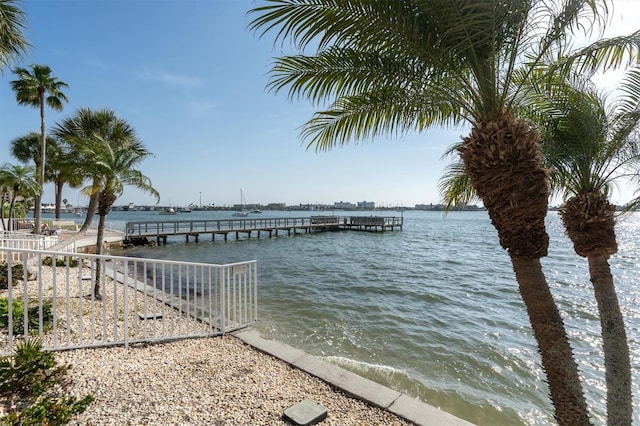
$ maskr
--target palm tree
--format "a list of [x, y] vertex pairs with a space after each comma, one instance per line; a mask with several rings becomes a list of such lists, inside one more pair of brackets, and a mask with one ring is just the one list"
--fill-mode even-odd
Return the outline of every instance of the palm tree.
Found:
[[[578, 255], [587, 258], [601, 323], [607, 392], [608, 425], [630, 425], [632, 421], [633, 404], [631, 388], [631, 363], [625, 328], [608, 260], [617, 250], [615, 230], [615, 206], [610, 203], [609, 197], [617, 181], [631, 177], [638, 183], [640, 160], [640, 67], [629, 71], [619, 87], [620, 95], [608, 108], [605, 96], [591, 88], [566, 80], [539, 95], [535, 104], [535, 117], [541, 126], [544, 139], [543, 152], [552, 172], [551, 177], [552, 191], [565, 199], [560, 214], [567, 233]], [[630, 202], [629, 207], [637, 206], [640, 201], [640, 196]]]
[[[617, 252], [615, 229], [615, 206], [611, 204], [608, 197], [618, 180], [629, 179], [640, 188], [640, 176], [637, 172], [640, 162], [640, 67], [629, 71], [619, 87], [621, 94], [608, 109], [605, 96], [594, 89], [588, 80], [574, 76], [573, 80], [561, 78], [544, 85], [536, 86], [528, 107], [521, 112], [539, 124], [544, 141], [543, 148], [545, 160], [551, 171], [551, 192], [564, 198], [564, 205], [560, 211], [564, 226], [577, 254], [588, 259], [591, 281], [593, 285], [601, 323], [607, 392], [607, 416], [609, 425], [631, 425], [633, 409], [631, 387], [631, 364], [624, 323], [607, 258]], [[438, 186], [448, 206], [465, 204], [478, 199], [458, 161], [449, 165]], [[640, 196], [627, 203], [627, 209], [631, 210], [640, 204]], [[455, 149], [455, 145], [446, 154], [450, 155]]]
[[[94, 190], [89, 191], [90, 200], [85, 221], [80, 231], [85, 231], [91, 225], [99, 200], [100, 182], [94, 175], [86, 171], [86, 164], [92, 161], [87, 155], [86, 146], [97, 140], [109, 141], [110, 146], [130, 147], [136, 150], [140, 145], [133, 128], [125, 120], [119, 119], [113, 111], [105, 109], [94, 110], [87, 108], [80, 108], [73, 117], [68, 118], [56, 124], [53, 130], [53, 135], [66, 145], [67, 158], [66, 169], [75, 170], [75, 174], [85, 179], [92, 179]], [[146, 155], [145, 152], [139, 152], [140, 155]]]
[[14, 0], [0, 0], [0, 27], [1, 31], [0, 42], [0, 73], [4, 72], [4, 67], [10, 67], [21, 59], [24, 52], [30, 47], [23, 32], [27, 26], [27, 22], [25, 13], [17, 7], [18, 2]]
[[84, 180], [82, 176], [77, 172], [77, 167], [76, 160], [73, 153], [68, 151], [66, 146], [60, 143], [57, 139], [52, 139], [55, 141], [53, 145], [48, 143], [47, 146], [53, 148], [49, 150], [47, 156], [49, 159], [47, 166], [47, 172], [46, 174], [47, 180], [53, 182], [55, 187], [55, 218], [59, 220], [61, 213], [63, 202], [66, 206], [67, 200], [62, 200], [64, 184], [68, 184], [72, 188], [80, 188]]
[[[30, 133], [16, 138], [11, 141], [11, 154], [21, 162], [25, 164], [32, 160], [37, 170], [42, 161], [41, 151], [42, 147], [41, 142], [41, 135], [36, 132], [30, 132]], [[46, 136], [46, 157], [49, 158], [54, 155], [59, 148], [56, 140], [50, 136]], [[50, 168], [51, 164], [47, 164], [45, 172], [45, 182], [51, 177]]]
[[13, 165], [6, 163], [0, 169], [0, 180], [10, 188], [11, 192], [11, 197], [9, 207], [9, 213], [8, 217], [10, 225], [14, 216], [14, 212], [15, 202], [18, 196], [22, 195], [25, 199], [31, 196], [37, 195], [41, 188], [36, 179], [34, 168], [26, 166], [17, 165]]
[[[137, 137], [133, 128], [127, 121], [119, 117], [111, 110], [92, 110], [85, 108], [79, 110], [75, 116], [56, 125], [54, 134], [67, 144], [69, 149], [69, 159], [74, 159], [69, 165], [78, 175], [92, 182], [82, 191], [90, 197], [88, 217], [92, 215], [97, 206], [99, 218], [95, 253], [102, 254], [106, 218], [118, 196], [122, 194], [126, 185], [134, 186], [153, 195], [159, 200], [159, 193], [152, 187], [150, 179], [136, 169], [137, 165], [151, 154]], [[94, 295], [97, 299], [101, 299], [100, 288], [100, 276], [101, 264], [97, 261], [95, 278]]]
[[5, 232], [7, 229], [7, 224], [5, 221], [5, 206], [11, 194], [10, 190], [11, 180], [9, 174], [5, 171], [4, 166], [0, 168], [0, 220], [2, 223], [2, 228]]
[[[562, 425], [582, 425], [590, 422], [577, 368], [562, 320], [543, 273], [539, 259], [547, 254], [548, 239], [544, 221], [547, 211], [549, 184], [539, 147], [540, 135], [514, 113], [524, 88], [516, 83], [539, 77], [535, 66], [564, 47], [570, 31], [604, 22], [608, 11], [601, 2], [582, 0], [548, 2], [529, 0], [267, 0], [265, 5], [249, 12], [258, 15], [250, 24], [250, 30], [276, 31], [276, 41], [289, 42], [302, 53], [275, 59], [268, 87], [274, 91], [288, 88], [290, 98], [306, 97], [316, 105], [328, 104], [327, 109], [319, 111], [303, 125], [301, 137], [318, 150], [325, 150], [354, 140], [371, 138], [381, 134], [420, 131], [431, 126], [468, 124], [472, 130], [459, 149], [465, 172], [488, 211], [502, 247], [508, 251], [539, 349], [558, 423]], [[594, 67], [599, 63], [618, 65], [620, 45], [637, 46], [637, 33], [635, 37], [614, 39], [584, 49], [563, 66], [567, 67], [577, 61]], [[315, 48], [315, 54], [305, 55], [305, 48]]]
[[[99, 183], [98, 204], [99, 223], [97, 231], [96, 254], [102, 254], [106, 218], [116, 200], [124, 191], [124, 185], [133, 186], [151, 194], [159, 201], [160, 197], [158, 192], [152, 187], [150, 179], [135, 168], [142, 160], [151, 154], [147, 151], [141, 143], [136, 142], [129, 146], [116, 145], [112, 147], [109, 141], [102, 140], [89, 145], [87, 154], [93, 161], [86, 167]], [[100, 290], [100, 262], [96, 266], [94, 294], [96, 298], [101, 299]], [[85, 189], [92, 192], [97, 189], [93, 184]]]
[[[31, 71], [25, 68], [16, 68], [13, 73], [17, 75], [18, 79], [11, 82], [12, 89], [16, 94], [16, 99], [19, 105], [24, 105], [39, 108], [40, 112], [40, 126], [41, 148], [42, 157], [40, 163], [36, 165], [36, 170], [38, 182], [43, 185], [45, 180], [46, 146], [45, 119], [45, 105], [57, 111], [63, 111], [63, 102], [69, 102], [62, 90], [69, 86], [52, 75], [52, 71], [50, 67], [45, 65], [31, 65]], [[34, 212], [35, 220], [35, 225], [34, 232], [40, 232], [41, 200], [41, 195], [37, 195], [35, 202]]]

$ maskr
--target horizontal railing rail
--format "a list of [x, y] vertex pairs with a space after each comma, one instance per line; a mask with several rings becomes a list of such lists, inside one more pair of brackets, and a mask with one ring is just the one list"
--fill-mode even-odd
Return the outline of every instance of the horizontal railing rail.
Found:
[[53, 350], [116, 345], [127, 345], [138, 342], [163, 341], [181, 338], [218, 335], [249, 325], [257, 320], [257, 261], [250, 261], [221, 265], [72, 253], [5, 248], [0, 250], [8, 260], [5, 280], [0, 275], [0, 354], [8, 354], [13, 351], [17, 342], [33, 338], [40, 338], [47, 349]]

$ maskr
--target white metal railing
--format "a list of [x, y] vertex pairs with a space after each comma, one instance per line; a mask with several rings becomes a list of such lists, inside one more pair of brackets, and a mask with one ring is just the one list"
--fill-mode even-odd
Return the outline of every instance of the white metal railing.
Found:
[[[221, 265], [57, 252], [1, 248], [7, 259], [7, 281], [4, 286], [0, 277], [0, 354], [10, 354], [18, 341], [36, 337], [42, 340], [46, 348], [52, 350], [115, 345], [222, 334], [248, 325], [257, 320], [257, 261], [250, 261]], [[32, 267], [20, 268], [30, 258]]]
[[[12, 231], [0, 231], [0, 248], [9, 249], [45, 250], [50, 248], [59, 242], [59, 238], [54, 235], [33, 234], [28, 232]], [[0, 261], [7, 261], [7, 252], [0, 252]]]

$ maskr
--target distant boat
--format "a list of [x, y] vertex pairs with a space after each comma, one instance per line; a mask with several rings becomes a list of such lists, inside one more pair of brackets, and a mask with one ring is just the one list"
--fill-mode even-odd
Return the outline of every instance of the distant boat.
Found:
[[165, 209], [160, 211], [159, 214], [162, 215], [173, 215], [177, 214], [174, 208], [167, 208]]
[[187, 208], [183, 208], [178, 210], [179, 213], [191, 213], [192, 211], [191, 209]]
[[254, 209], [250, 212], [254, 214], [259, 214], [263, 212], [259, 209]]
[[238, 217], [246, 217], [250, 214], [249, 213], [246, 209], [246, 204], [244, 198], [243, 191], [244, 190], [240, 189], [240, 193], [241, 199], [242, 209], [233, 213], [233, 216]]

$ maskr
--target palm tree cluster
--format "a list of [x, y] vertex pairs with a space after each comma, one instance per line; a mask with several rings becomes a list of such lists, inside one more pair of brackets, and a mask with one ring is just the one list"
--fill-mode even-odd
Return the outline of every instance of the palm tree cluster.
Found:
[[[540, 125], [523, 112], [531, 109], [536, 87], [559, 91], [553, 81], [635, 63], [640, 45], [640, 31], [628, 36], [602, 40], [582, 48], [571, 50], [571, 36], [578, 31], [606, 25], [611, 7], [606, 1], [588, 0], [446, 0], [269, 0], [249, 12], [254, 16], [248, 27], [262, 36], [274, 32], [276, 41], [293, 46], [299, 53], [275, 58], [268, 86], [274, 93], [287, 88], [290, 98], [306, 98], [319, 107], [327, 105], [302, 126], [301, 137], [318, 151], [379, 135], [421, 131], [432, 126], [467, 125], [472, 130], [451, 152], [458, 153], [460, 159], [445, 176], [445, 196], [479, 197], [486, 208], [503, 247], [509, 255], [538, 346], [557, 422], [562, 425], [586, 425], [591, 423], [577, 367], [563, 322], [543, 272], [540, 259], [546, 255], [549, 242], [545, 222], [555, 173], [545, 149], [549, 138], [545, 125]], [[609, 186], [591, 187], [590, 195], [568, 203], [562, 215], [565, 222], [579, 231], [600, 229], [584, 252], [603, 260], [616, 251], [610, 240], [602, 246], [593, 242], [613, 232], [612, 210], [602, 198]], [[605, 352], [619, 352], [607, 360], [608, 424], [631, 425], [632, 403], [628, 367], [630, 359], [622, 346], [608, 347], [605, 342]], [[615, 328], [616, 342], [623, 338], [622, 318], [616, 315], [605, 317], [603, 327]], [[568, 110], [558, 110], [558, 114], [546, 114], [559, 120], [548, 125], [559, 127]], [[578, 144], [566, 156], [566, 161], [582, 154]], [[607, 290], [607, 311], [617, 311]], [[632, 159], [630, 143], [624, 149]], [[593, 267], [603, 270], [602, 261]], [[633, 101], [626, 107], [637, 108]]]
[[[86, 219], [80, 233], [87, 230], [97, 209], [100, 217], [97, 231], [96, 254], [102, 253], [106, 217], [111, 210], [114, 202], [123, 192], [125, 186], [130, 185], [152, 194], [159, 200], [159, 193], [152, 187], [150, 179], [138, 169], [139, 164], [151, 154], [137, 136], [132, 126], [125, 120], [117, 116], [113, 110], [80, 108], [74, 116], [54, 125], [52, 135], [46, 135], [45, 116], [45, 106], [60, 111], [68, 100], [63, 90], [69, 86], [54, 76], [50, 67], [46, 65], [34, 64], [29, 68], [17, 67], [13, 71], [17, 78], [11, 84], [18, 104], [38, 108], [40, 115], [40, 132], [32, 132], [14, 139], [11, 144], [13, 156], [25, 164], [33, 161], [35, 167], [28, 167], [5, 164], [0, 169], [0, 189], [3, 195], [0, 210], [4, 220], [4, 204], [9, 200], [9, 219], [13, 217], [14, 207], [18, 196], [35, 198], [34, 216], [35, 220], [34, 232], [39, 233], [41, 229], [40, 205], [43, 185], [47, 182], [55, 183], [56, 218], [59, 218], [62, 199], [62, 190], [65, 184], [78, 188], [85, 182], [90, 182], [81, 191], [91, 199]], [[15, 0], [0, 0], [0, 66], [10, 66], [20, 59], [28, 45], [22, 31], [26, 24], [24, 13], [17, 7]], [[100, 300], [100, 265], [97, 265], [94, 296]]]

